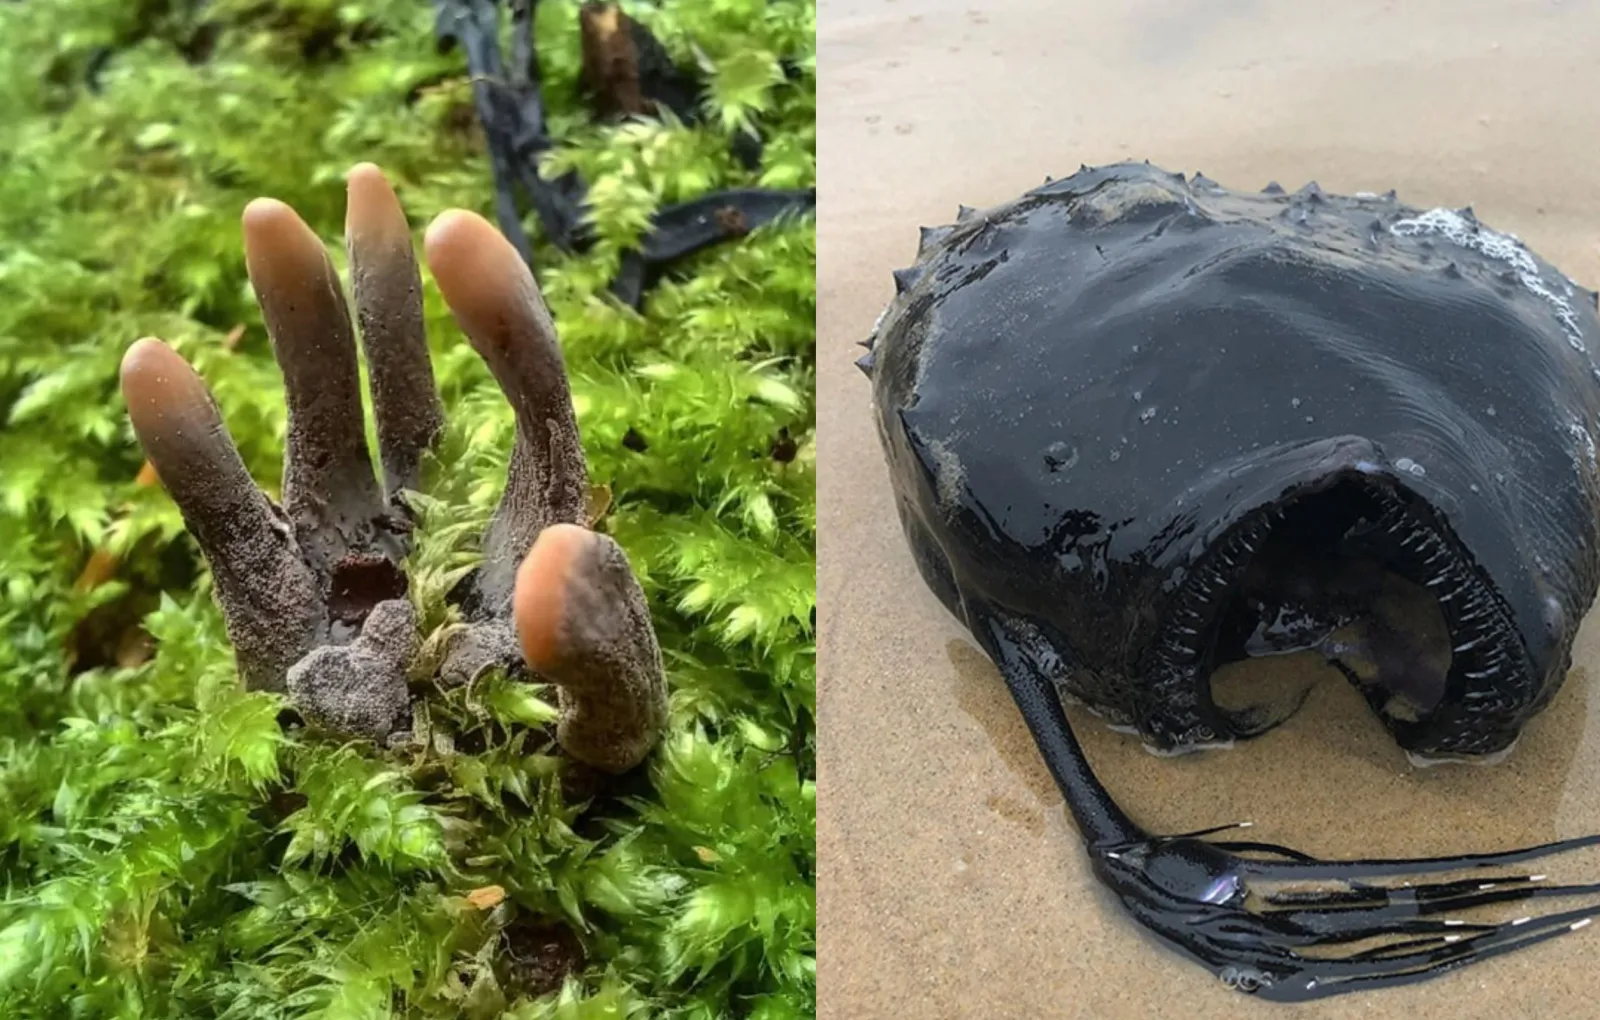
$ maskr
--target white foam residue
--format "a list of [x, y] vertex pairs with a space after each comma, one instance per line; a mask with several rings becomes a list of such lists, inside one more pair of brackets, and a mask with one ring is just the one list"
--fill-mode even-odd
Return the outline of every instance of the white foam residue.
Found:
[[1210, 742], [1182, 745], [1169, 749], [1165, 749], [1146, 743], [1141, 744], [1145, 751], [1154, 756], [1164, 758], [1174, 758], [1205, 751], [1230, 750], [1235, 747], [1235, 740], [1231, 739]]
[[868, 339], [875, 339], [878, 335], [884, 322], [895, 305], [895, 301], [889, 301], [879, 313], [875, 320], [869, 335]]
[[1525, 288], [1551, 305], [1568, 336], [1569, 343], [1575, 350], [1586, 354], [1578, 318], [1570, 302], [1547, 286], [1532, 255], [1514, 235], [1500, 233], [1470, 222], [1455, 210], [1436, 208], [1412, 218], [1400, 220], [1391, 225], [1390, 231], [1399, 236], [1440, 235], [1455, 244], [1506, 264], [1514, 271]]
[[1433, 768], [1442, 765], [1468, 765], [1476, 767], [1497, 765], [1506, 760], [1514, 750], [1518, 741], [1514, 740], [1512, 744], [1505, 749], [1486, 755], [1467, 757], [1446, 756], [1430, 757], [1411, 751], [1406, 752], [1407, 757], [1412, 765], [1419, 769]]
[[1600, 467], [1600, 453], [1597, 449], [1595, 441], [1589, 429], [1579, 420], [1575, 420], [1569, 426], [1569, 433], [1581, 444], [1591, 468]]
[[937, 496], [941, 504], [947, 508], [955, 506], [960, 500], [965, 488], [966, 477], [964, 466], [951, 447], [945, 442], [930, 440], [927, 445], [935, 466]]

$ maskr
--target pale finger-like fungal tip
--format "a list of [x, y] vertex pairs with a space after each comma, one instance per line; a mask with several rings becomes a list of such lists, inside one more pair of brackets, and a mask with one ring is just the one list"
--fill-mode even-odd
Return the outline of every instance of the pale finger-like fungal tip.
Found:
[[124, 355], [120, 371], [121, 385], [135, 433], [144, 452], [165, 486], [184, 486], [187, 477], [210, 472], [231, 476], [241, 485], [250, 485], [207, 385], [183, 357], [157, 338], [145, 337], [133, 344]]
[[292, 295], [304, 292], [307, 287], [320, 283], [326, 261], [326, 253], [320, 239], [290, 206], [276, 199], [258, 197], [247, 205], [241, 217], [248, 273], [257, 292], [265, 299], [268, 292], [283, 289]]
[[347, 200], [346, 233], [352, 245], [401, 245], [410, 246], [410, 230], [398, 199], [390, 183], [376, 164], [364, 161], [352, 168], [347, 177]]
[[427, 262], [449, 307], [468, 336], [475, 344], [505, 336], [502, 326], [507, 310], [515, 311], [530, 300], [540, 301], [531, 272], [513, 247], [496, 228], [481, 216], [468, 210], [452, 209], [440, 214], [427, 229], [424, 245]]
[[563, 656], [563, 627], [570, 585], [579, 560], [592, 548], [595, 534], [575, 525], [557, 524], [543, 530], [519, 568], [513, 597], [513, 616], [524, 657], [530, 667], [541, 672], [559, 669]]
[[420, 275], [412, 245], [410, 228], [393, 188], [376, 165], [362, 162], [352, 169], [347, 180], [346, 240], [363, 348], [367, 358], [386, 491], [390, 495], [418, 484], [422, 454], [436, 440], [444, 421], [427, 348]]
[[313, 558], [330, 562], [346, 552], [344, 537], [383, 510], [366, 443], [354, 333], [340, 280], [321, 240], [291, 207], [271, 198], [258, 198], [247, 205], [242, 217], [247, 266], [285, 383], [289, 424], [283, 502], [291, 517], [314, 526], [321, 536], [307, 547]]
[[643, 762], [666, 726], [667, 698], [660, 653], [644, 597], [620, 547], [608, 537], [571, 524], [555, 524], [542, 531], [518, 569], [512, 604], [513, 623], [525, 662], [538, 676], [557, 686], [562, 713], [556, 739], [571, 757], [592, 767], [617, 774]]
[[209, 392], [204, 383], [186, 360], [156, 337], [138, 339], [125, 353], [120, 370], [121, 385], [135, 429], [142, 441], [146, 436], [157, 438], [172, 429], [183, 427], [183, 418], [199, 412], [214, 416]]
[[531, 271], [505, 237], [483, 217], [465, 210], [450, 210], [440, 215], [428, 228], [425, 241], [426, 256], [444, 297], [469, 342], [487, 364], [517, 415], [517, 433], [505, 493], [485, 540], [485, 564], [478, 586], [488, 602], [502, 608], [510, 598], [518, 565], [542, 530], [552, 524], [583, 522], [586, 513], [587, 475], [559, 339]]
[[282, 690], [288, 666], [308, 650], [318, 630], [321, 609], [315, 584], [265, 496], [255, 484], [236, 449], [206, 384], [182, 357], [156, 338], [143, 338], [131, 346], [121, 362], [121, 384], [139, 443], [210, 565], [241, 675], [251, 689]]

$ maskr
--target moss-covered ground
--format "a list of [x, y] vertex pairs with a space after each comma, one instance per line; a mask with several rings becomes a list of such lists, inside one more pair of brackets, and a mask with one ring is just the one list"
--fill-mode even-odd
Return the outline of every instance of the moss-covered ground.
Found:
[[[562, 335], [592, 479], [610, 491], [601, 527], [625, 546], [651, 599], [673, 689], [671, 733], [639, 776], [600, 786], [572, 782], [550, 741], [551, 692], [496, 676], [459, 691], [422, 690], [414, 743], [390, 750], [308, 734], [275, 695], [241, 692], [204, 566], [172, 503], [142, 469], [115, 380], [122, 351], [143, 334], [165, 338], [202, 371], [258, 481], [276, 493], [284, 428], [282, 387], [245, 274], [238, 215], [259, 194], [289, 201], [324, 238], [342, 269], [343, 173], [369, 159], [391, 177], [417, 231], [451, 205], [492, 213], [491, 175], [460, 52], [435, 47], [432, 6], [421, 0], [23, 0], [0, 5], [0, 1017], [746, 1017], [776, 1020], [814, 1012], [814, 711], [813, 228], [782, 223], [692, 257], [632, 311], [607, 296], [607, 281], [658, 205], [730, 186], [811, 187], [814, 177], [814, 8], [810, 0], [674, 0], [626, 5], [706, 87], [701, 121], [596, 123], [580, 95], [577, 3], [547, 0], [537, 6], [538, 46], [556, 145], [546, 172], [575, 169], [588, 181], [597, 245], [576, 257], [539, 245], [535, 268]], [[443, 592], [467, 569], [502, 482], [513, 430], [511, 412], [425, 277], [431, 348], [450, 423], [424, 499], [412, 594], [431, 628], [446, 622]], [[766, 144], [754, 170], [730, 152], [735, 132], [759, 132]]]

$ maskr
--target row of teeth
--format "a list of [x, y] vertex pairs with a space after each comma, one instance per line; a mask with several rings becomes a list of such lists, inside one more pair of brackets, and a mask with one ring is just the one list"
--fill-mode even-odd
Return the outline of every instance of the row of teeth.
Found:
[[1284, 513], [1280, 508], [1272, 508], [1251, 518], [1239, 526], [1201, 564], [1192, 580], [1183, 586], [1172, 612], [1173, 624], [1166, 629], [1157, 653], [1160, 660], [1174, 667], [1190, 666], [1198, 662], [1203, 650], [1201, 646], [1217, 604], [1214, 596], [1233, 582], [1246, 558], [1254, 554], [1270, 532], [1283, 519]]
[[[1503, 698], [1502, 692], [1481, 682], [1513, 671], [1506, 633], [1510, 633], [1502, 609], [1476, 584], [1467, 567], [1451, 556], [1442, 538], [1432, 529], [1419, 526], [1404, 502], [1393, 494], [1379, 489], [1375, 494], [1383, 510], [1372, 530], [1395, 540], [1394, 546], [1414, 556], [1429, 578], [1423, 583], [1438, 598], [1453, 638], [1452, 656], [1469, 658], [1451, 665], [1478, 688], [1465, 693], [1466, 700], [1480, 702]], [[1245, 521], [1195, 568], [1196, 574], [1183, 585], [1156, 650], [1157, 661], [1173, 671], [1192, 673], [1201, 663], [1221, 601], [1216, 597], [1235, 580], [1245, 564], [1285, 515], [1281, 508], [1272, 508]], [[1468, 602], [1455, 613], [1451, 609], [1466, 594]]]
[[[1429, 577], [1424, 583], [1435, 595], [1450, 627], [1452, 638], [1452, 671], [1474, 682], [1508, 674], [1512, 668], [1506, 635], [1510, 632], [1503, 610], [1474, 583], [1465, 566], [1449, 555], [1440, 537], [1432, 529], [1416, 528], [1399, 501], [1385, 492], [1379, 498], [1385, 505], [1385, 512], [1379, 523], [1381, 530], [1389, 536], [1399, 535], [1398, 548], [1417, 554]], [[1465, 691], [1465, 701], [1490, 702], [1504, 698], [1503, 693], [1493, 687], [1474, 685], [1480, 689]], [[1465, 593], [1468, 597], [1466, 604], [1457, 612], [1454, 605]]]

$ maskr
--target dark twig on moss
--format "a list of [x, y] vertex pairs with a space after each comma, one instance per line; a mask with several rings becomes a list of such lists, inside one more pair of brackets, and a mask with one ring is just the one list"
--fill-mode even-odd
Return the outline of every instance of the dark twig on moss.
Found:
[[[535, 0], [512, 0], [513, 67], [504, 67], [498, 40], [499, 14], [497, 0], [435, 0], [437, 33], [442, 45], [462, 45], [474, 87], [475, 102], [488, 144], [496, 193], [496, 215], [502, 230], [525, 260], [531, 263], [531, 250], [521, 223], [516, 194], [518, 186], [528, 197], [550, 242], [565, 251], [583, 250], [593, 241], [581, 221], [587, 188], [573, 173], [548, 182], [538, 173], [537, 158], [555, 144], [547, 132], [533, 34]], [[666, 108], [688, 122], [697, 119], [696, 83], [672, 64], [660, 42], [611, 4], [585, 4], [582, 15], [586, 84], [601, 116], [642, 113]], [[804, 215], [814, 210], [814, 192], [737, 189], [707, 195], [658, 210], [637, 251], [626, 254], [611, 292], [634, 307], [670, 263], [710, 246], [740, 236], [785, 214]], [[744, 138], [734, 148], [748, 163], [752, 141]]]
[[652, 228], [638, 250], [626, 253], [610, 290], [620, 300], [637, 308], [643, 295], [675, 261], [720, 242], [739, 238], [759, 227], [785, 216], [802, 216], [815, 210], [815, 189], [790, 191], [746, 189], [719, 192], [659, 209], [652, 218]]
[[475, 105], [487, 139], [496, 196], [496, 218], [502, 230], [526, 263], [531, 264], [531, 246], [523, 229], [515, 192], [520, 188], [534, 208], [551, 243], [565, 251], [575, 250], [581, 242], [581, 206], [584, 190], [574, 174], [549, 183], [537, 171], [538, 158], [550, 145], [539, 88], [538, 68], [531, 39], [535, 0], [518, 2], [514, 27], [519, 41], [513, 52], [526, 57], [508, 73], [498, 44], [499, 12], [496, 0], [436, 0], [436, 33], [442, 45], [462, 45], [473, 84]]
[[582, 68], [583, 85], [599, 117], [642, 116], [654, 114], [665, 108], [683, 122], [698, 120], [697, 96], [699, 85], [673, 63], [668, 53], [655, 37], [614, 3], [585, 3], [579, 12], [583, 55]]

